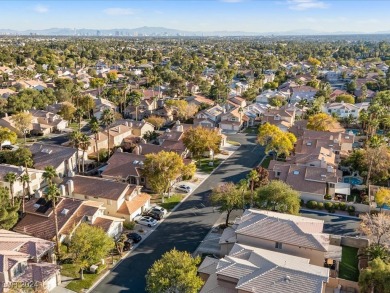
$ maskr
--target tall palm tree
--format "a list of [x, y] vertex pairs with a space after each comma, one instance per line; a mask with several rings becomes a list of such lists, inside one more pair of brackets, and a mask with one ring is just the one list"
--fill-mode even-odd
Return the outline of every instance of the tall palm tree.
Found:
[[86, 152], [91, 144], [91, 139], [88, 135], [84, 134], [82, 134], [80, 140], [80, 148], [81, 148], [83, 152], [82, 159], [82, 172], [85, 173], [85, 150]]
[[17, 174], [13, 172], [8, 172], [5, 176], [4, 178], [5, 182], [8, 182], [10, 186], [10, 193], [12, 204], [13, 206], [14, 204], [14, 183], [16, 182], [17, 178]]
[[92, 118], [89, 124], [91, 131], [92, 134], [94, 134], [95, 144], [97, 154], [97, 158], [98, 164], [100, 161], [100, 157], [98, 145], [98, 134], [100, 131], [100, 126], [96, 118], [94, 118], [96, 117]]
[[105, 109], [102, 114], [101, 119], [102, 124], [104, 125], [107, 132], [107, 146], [108, 158], [110, 154], [110, 139], [109, 132], [111, 124], [114, 122], [115, 118], [114, 119], [114, 114], [111, 109]]
[[52, 185], [53, 181], [54, 178], [58, 176], [57, 175], [55, 168], [53, 166], [49, 165], [50, 166], [46, 166], [44, 169], [43, 177], [49, 186]]
[[[33, 166], [34, 163], [31, 157], [25, 157], [24, 160], [25, 169], [26, 175], [30, 178], [29, 172], [28, 168]], [[27, 181], [27, 187], [29, 199], [30, 199], [30, 194], [31, 190], [30, 185], [31, 180]]]
[[250, 183], [251, 195], [251, 199], [250, 206], [253, 207], [253, 200], [254, 188], [255, 182], [257, 182], [259, 181], [259, 177], [258, 172], [254, 169], [248, 173], [247, 178]]
[[26, 187], [28, 187], [30, 180], [30, 178], [28, 174], [26, 173], [19, 177], [19, 181], [22, 183], [23, 187], [22, 204], [22, 212], [24, 215], [25, 211], [25, 198], [27, 194], [26, 191]]
[[84, 112], [81, 108], [77, 108], [76, 112], [75, 110], [74, 117], [77, 119], [78, 125], [79, 132], [81, 129], [81, 121], [83, 117], [84, 113]]
[[79, 153], [80, 141], [81, 133], [80, 131], [73, 131], [70, 135], [70, 140], [72, 144], [77, 150], [76, 155], [77, 169], [78, 173], [80, 170]]
[[57, 209], [57, 201], [60, 194], [60, 192], [58, 188], [55, 184], [51, 183], [50, 183], [45, 196], [46, 200], [52, 202], [54, 216], [55, 228], [56, 248], [57, 256], [60, 256], [60, 251], [59, 232], [58, 224]]

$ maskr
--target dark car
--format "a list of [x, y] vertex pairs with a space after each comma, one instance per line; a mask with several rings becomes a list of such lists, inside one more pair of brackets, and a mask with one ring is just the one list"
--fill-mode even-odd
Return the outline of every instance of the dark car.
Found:
[[135, 242], [133, 243], [137, 243], [141, 241], [142, 240], [142, 236], [136, 233], [129, 233], [128, 235], [127, 233], [128, 240], [131, 240]]
[[123, 251], [128, 251], [132, 248], [133, 244], [135, 241], [129, 238], [128, 240], [124, 241]]
[[148, 216], [158, 221], [162, 219], [162, 215], [160, 213], [152, 211], [148, 211], [148, 212], [143, 213], [143, 216]]

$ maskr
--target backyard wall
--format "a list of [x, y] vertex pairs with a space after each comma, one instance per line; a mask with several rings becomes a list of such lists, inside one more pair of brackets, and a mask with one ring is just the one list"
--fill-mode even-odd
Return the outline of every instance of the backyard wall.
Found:
[[[355, 292], [360, 292], [359, 287], [357, 282], [355, 282], [343, 279], [338, 278], [334, 278], [330, 277], [329, 280], [328, 284], [327, 282], [327, 287], [336, 288], [339, 286], [337, 285], [341, 285], [341, 289], [345, 292], [347, 288], [351, 288], [355, 289]], [[354, 292], [352, 291], [346, 291], [349, 292]]]

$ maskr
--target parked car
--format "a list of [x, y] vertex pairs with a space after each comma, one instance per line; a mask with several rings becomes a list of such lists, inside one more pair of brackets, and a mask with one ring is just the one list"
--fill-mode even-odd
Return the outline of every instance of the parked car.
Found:
[[154, 206], [148, 211], [151, 212], [156, 212], [163, 215], [164, 217], [167, 213], [167, 210], [164, 208], [160, 206]]
[[132, 248], [134, 241], [135, 240], [130, 239], [126, 239], [128, 240], [124, 241], [123, 251], [128, 251]]
[[158, 221], [162, 219], [164, 215], [162, 214], [164, 213], [153, 211], [148, 211], [146, 212], [141, 215], [146, 216], [147, 216], [151, 217], [156, 220]]
[[142, 236], [137, 233], [133, 232], [132, 233], [128, 233], [126, 236], [135, 243], [137, 243], [141, 241], [142, 240]]
[[175, 189], [186, 193], [190, 193], [192, 192], [192, 188], [190, 186], [183, 184], [176, 186]]
[[7, 150], [16, 150], [19, 148], [17, 146], [11, 145], [4, 145], [3, 144], [2, 149]]
[[157, 224], [157, 220], [156, 220], [151, 217], [147, 216], [143, 216], [137, 219], [135, 219], [135, 222], [140, 224], [143, 225], [150, 227], [155, 226]]

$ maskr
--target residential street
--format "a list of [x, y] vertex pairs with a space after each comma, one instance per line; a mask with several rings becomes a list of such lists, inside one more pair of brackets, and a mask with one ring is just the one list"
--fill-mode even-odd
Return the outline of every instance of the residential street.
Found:
[[153, 233], [133, 251], [129, 257], [122, 262], [92, 291], [105, 293], [128, 292], [140, 293], [145, 291], [145, 275], [155, 260], [159, 259], [163, 253], [173, 248], [194, 252], [200, 243], [220, 216], [219, 212], [214, 212], [208, 201], [208, 197], [211, 189], [221, 182], [226, 182], [230, 181], [237, 182], [245, 177], [247, 172], [252, 168], [258, 165], [264, 155], [264, 148], [256, 145], [256, 136], [252, 134], [236, 134], [232, 135], [228, 135], [228, 140], [232, 140], [241, 143], [241, 147], [228, 159], [221, 165], [219, 169], [203, 182], [187, 200], [162, 223], [158, 227]]

